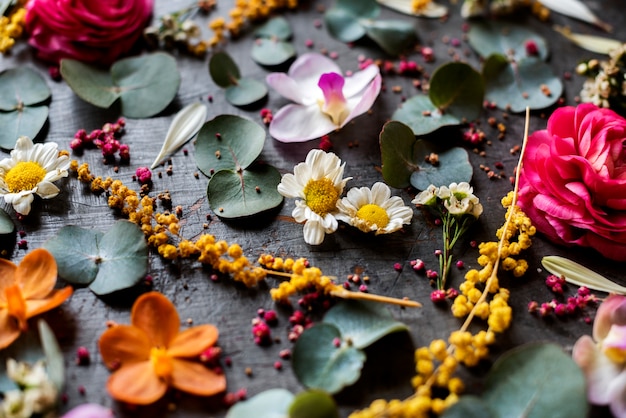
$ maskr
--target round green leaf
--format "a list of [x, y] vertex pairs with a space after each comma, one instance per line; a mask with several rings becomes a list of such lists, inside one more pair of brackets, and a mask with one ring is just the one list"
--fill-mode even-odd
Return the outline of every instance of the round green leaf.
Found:
[[17, 110], [8, 112], [0, 112], [0, 126], [2, 126], [2, 130], [0, 130], [0, 148], [11, 150], [15, 147], [16, 141], [19, 136], [26, 136], [30, 138], [35, 138], [45, 124], [49, 114], [49, 110], [47, 106], [24, 106], [21, 110]]
[[12, 220], [8, 214], [1, 208], [0, 209], [0, 235], [4, 235], [13, 233], [15, 229], [15, 226]]
[[[470, 182], [473, 172], [472, 166], [469, 161], [469, 157], [467, 152], [464, 148], [456, 147], [446, 150], [442, 150], [427, 141], [418, 141], [416, 145], [417, 160], [419, 163], [419, 169], [411, 174], [410, 181], [411, 185], [419, 190], [426, 190], [430, 184], [437, 186], [449, 185], [453, 182]], [[439, 163], [435, 166], [425, 162], [425, 158], [432, 153], [438, 154], [439, 159]]]
[[364, 28], [359, 21], [358, 17], [346, 10], [336, 6], [326, 11], [325, 16], [325, 22], [328, 32], [335, 38], [343, 42], [353, 42], [365, 36], [366, 32]]
[[218, 216], [226, 218], [236, 218], [254, 215], [276, 207], [282, 203], [284, 197], [277, 191], [277, 187], [281, 180], [281, 174], [274, 167], [264, 164], [255, 164], [246, 169], [238, 171], [222, 170], [216, 173], [209, 181], [207, 193], [210, 207]]
[[202, 125], [195, 143], [195, 157], [198, 168], [207, 176], [211, 176], [216, 172], [225, 169], [235, 171], [247, 168], [261, 153], [265, 140], [266, 132], [260, 125], [248, 119], [233, 115], [220, 115]]
[[288, 418], [288, 411], [290, 406], [294, 399], [294, 395], [285, 389], [275, 388], [260, 393], [247, 400], [238, 402], [232, 407], [228, 411], [226, 418], [248, 418], [252, 417], [259, 418]]
[[294, 46], [291, 43], [282, 41], [276, 38], [260, 38], [255, 40], [254, 44], [251, 51], [251, 55], [254, 61], [261, 65], [270, 66], [277, 66], [282, 64], [295, 57], [296, 53]]
[[255, 36], [259, 38], [275, 39], [285, 41], [291, 38], [292, 34], [291, 28], [288, 22], [284, 17], [279, 16], [271, 19], [261, 26], [255, 31]]
[[545, 39], [523, 26], [513, 24], [499, 21], [484, 21], [472, 23], [468, 35], [469, 42], [472, 47], [481, 57], [485, 58], [495, 53], [499, 53], [505, 55], [513, 60], [518, 61], [527, 57], [526, 43], [530, 41], [534, 42], [537, 47], [538, 53], [536, 57], [545, 60], [548, 55], [548, 48]]
[[416, 95], [405, 102], [392, 114], [392, 119], [403, 123], [410, 127], [415, 136], [424, 135], [432, 132], [444, 126], [455, 126], [461, 124], [461, 120], [449, 113], [442, 114], [432, 103], [429, 97], [424, 95]]
[[77, 226], [69, 225], [60, 229], [56, 235], [44, 243], [44, 248], [51, 252], [55, 259], [57, 264], [59, 276], [68, 282], [74, 284], [83, 285], [87, 285], [93, 281], [98, 273], [99, 265], [99, 261], [98, 242], [103, 234], [101, 232], [81, 228]]
[[382, 172], [384, 180], [389, 186], [397, 188], [404, 188], [410, 186], [410, 176], [414, 171], [419, 169], [416, 159], [416, 139], [414, 133], [408, 126], [401, 122], [395, 121], [390, 121], [384, 125], [379, 137], [382, 162]]
[[0, 75], [0, 110], [5, 111], [11, 111], [16, 110], [22, 106], [29, 106], [41, 103], [50, 98], [51, 92], [45, 81], [40, 74], [28, 67], [23, 67], [18, 69], [16, 68], [3, 71]]
[[455, 403], [444, 411], [440, 418], [494, 418], [493, 414], [486, 403], [476, 396], [467, 395], [460, 397], [459, 401]]
[[516, 112], [522, 112], [528, 107], [532, 109], [543, 109], [555, 103], [563, 93], [563, 86], [561, 80], [555, 76], [549, 65], [539, 59], [528, 58], [516, 63], [512, 64], [502, 55], [495, 54], [488, 57], [483, 64], [483, 75], [486, 85], [486, 100], [496, 103], [499, 108]]
[[239, 69], [237, 65], [227, 53], [223, 52], [216, 52], [211, 58], [209, 62], [209, 72], [212, 79], [218, 86], [225, 88], [232, 85], [236, 85], [241, 77]]
[[119, 98], [120, 92], [115, 88], [110, 72], [96, 68], [76, 60], [66, 59], [62, 59], [60, 65], [60, 70], [61, 74], [74, 93], [87, 102], [101, 108], [108, 108]]
[[111, 74], [113, 82], [119, 88], [121, 103], [121, 111], [124, 116], [131, 118], [146, 118], [157, 114], [166, 108], [172, 101], [177, 94], [181, 79], [177, 67], [176, 61], [171, 55], [164, 53], [154, 53], [137, 57], [124, 59], [117, 62], [111, 67]]
[[364, 353], [356, 348], [347, 344], [342, 344], [336, 348], [334, 340], [341, 337], [339, 330], [333, 324], [319, 323], [305, 330], [298, 339], [294, 346], [293, 353], [293, 369], [300, 382], [306, 387], [324, 390], [329, 393], [333, 394], [338, 392], [344, 387], [355, 383], [358, 379], [366, 357]]
[[483, 400], [489, 405], [495, 416], [499, 418], [521, 416], [532, 418], [536, 417], [567, 418], [582, 418], [587, 417], [588, 408], [585, 378], [580, 368], [559, 346], [548, 343], [536, 343], [516, 348], [506, 353], [495, 362], [486, 379]]
[[297, 394], [295, 399], [289, 409], [289, 418], [339, 418], [337, 407], [332, 397], [325, 392], [316, 390], [309, 390]]
[[41, 340], [42, 349], [45, 354], [46, 366], [47, 372], [50, 379], [56, 387], [58, 391], [61, 391], [64, 385], [65, 379], [65, 367], [64, 358], [58, 343], [53, 332], [45, 321], [40, 319], [38, 322], [38, 329]]
[[382, 48], [387, 53], [391, 55], [396, 56], [412, 48], [418, 40], [414, 25], [410, 22], [397, 20], [369, 20], [360, 22], [364, 27], [368, 36]]
[[253, 104], [261, 100], [267, 95], [268, 91], [265, 84], [254, 79], [248, 78], [243, 78], [238, 80], [237, 84], [227, 87], [225, 92], [225, 96], [228, 102], [235, 106], [245, 106]]
[[386, 308], [381, 304], [373, 302], [355, 301], [346, 300], [339, 303], [327, 312], [322, 322], [334, 325], [340, 332], [343, 339], [350, 342], [356, 348], [362, 349], [370, 345], [389, 333], [407, 330], [406, 325], [394, 319]]
[[475, 120], [480, 114], [482, 107], [485, 91], [484, 83], [481, 74], [466, 63], [452, 62], [440, 66], [433, 74], [430, 81], [429, 93], [429, 97], [435, 107], [439, 109], [443, 114], [449, 113], [458, 119]]

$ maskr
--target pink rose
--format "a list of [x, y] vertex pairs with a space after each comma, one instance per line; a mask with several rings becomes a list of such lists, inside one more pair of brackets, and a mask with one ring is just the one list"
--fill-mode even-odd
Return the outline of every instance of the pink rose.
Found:
[[109, 65], [122, 55], [128, 52], [140, 36], [152, 13], [153, 0], [32, 0], [27, 4], [26, 29], [29, 35], [29, 43], [38, 50], [38, 57], [46, 61], [57, 63], [65, 57], [89, 63]]
[[547, 129], [535, 132], [529, 137], [520, 182], [519, 205], [543, 234], [556, 243], [594, 248], [610, 259], [626, 262], [626, 120], [609, 109], [602, 109], [590, 104], [582, 104], [576, 107], [565, 107], [557, 109], [548, 120]]

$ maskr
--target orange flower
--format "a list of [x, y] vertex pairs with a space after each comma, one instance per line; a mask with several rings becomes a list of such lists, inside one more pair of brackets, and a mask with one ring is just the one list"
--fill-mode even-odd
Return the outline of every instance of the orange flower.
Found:
[[169, 386], [195, 395], [208, 396], [223, 392], [226, 388], [225, 375], [216, 373], [197, 361], [201, 353], [215, 344], [218, 338], [218, 329], [212, 325], [201, 325], [179, 332], [180, 322], [179, 316], [173, 304], [164, 296], [157, 292], [149, 292], [139, 297], [134, 304], [131, 313], [131, 325], [115, 325], [104, 332], [99, 341], [100, 353], [106, 365], [114, 371], [107, 383], [107, 388], [111, 396], [117, 400], [134, 404], [150, 404], [161, 398]]
[[57, 264], [51, 253], [44, 249], [36, 249], [25, 256], [18, 266], [7, 260], [0, 258], [0, 349], [7, 347], [19, 337], [20, 333], [27, 330], [27, 319], [52, 309], [58, 306], [71, 296], [73, 290], [71, 285], [59, 290], [53, 290], [57, 277]]

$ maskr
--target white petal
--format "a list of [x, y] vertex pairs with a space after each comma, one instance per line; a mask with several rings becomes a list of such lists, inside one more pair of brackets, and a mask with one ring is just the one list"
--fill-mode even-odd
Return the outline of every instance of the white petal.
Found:
[[613, 380], [610, 387], [608, 391], [608, 396], [610, 400], [610, 407], [611, 411], [615, 417], [621, 418], [626, 417], [626, 372], [622, 371], [622, 373]]
[[308, 106], [290, 104], [280, 109], [275, 115], [270, 125], [269, 130], [270, 135], [277, 140], [283, 142], [303, 142], [320, 137], [333, 131], [337, 128], [327, 116], [323, 114], [317, 104]]
[[274, 90], [283, 97], [292, 101], [298, 104], [305, 105], [313, 104], [315, 95], [321, 93], [318, 87], [314, 86], [317, 89], [309, 92], [304, 91], [304, 87], [299, 84], [285, 73], [272, 73], [266, 76], [266, 83]]
[[558, 13], [590, 23], [594, 24], [605, 30], [610, 32], [612, 29], [610, 25], [602, 21], [587, 7], [585, 3], [579, 0], [541, 0], [542, 5]]
[[304, 239], [307, 244], [314, 245], [318, 245], [322, 243], [324, 239], [325, 235], [324, 229], [322, 225], [316, 221], [310, 220], [305, 223], [303, 230]]
[[372, 106], [381, 90], [382, 77], [378, 74], [362, 93], [359, 94], [348, 99], [348, 105], [351, 110], [349, 114], [340, 126], [344, 126], [353, 119], [367, 112]]
[[12, 194], [15, 198], [10, 201], [6, 199], [8, 195], [5, 196], [5, 200], [7, 203], [11, 203], [13, 207], [16, 212], [22, 215], [29, 215], [31, 208], [31, 204], [34, 199], [34, 195], [29, 192], [23, 195], [24, 191], [19, 194]]
[[591, 403], [599, 405], [605, 405], [610, 402], [608, 390], [612, 380], [616, 378], [619, 374], [621, 369], [605, 355], [600, 351], [594, 341], [588, 336], [584, 334], [575, 344], [573, 348], [572, 357], [582, 370], [587, 380], [588, 398]]
[[277, 187], [278, 192], [282, 195], [286, 197], [292, 198], [305, 197], [302, 194], [303, 187], [302, 187], [293, 174], [288, 173], [282, 176], [281, 182]]
[[42, 198], [47, 199], [57, 196], [60, 191], [55, 185], [49, 182], [43, 181], [38, 184], [36, 193]]
[[384, 183], [380, 182], [376, 182], [372, 187], [371, 192], [371, 202], [379, 206], [384, 207], [385, 203], [391, 196], [391, 191], [389, 187]]
[[319, 79], [322, 74], [333, 72], [341, 75], [341, 70], [335, 62], [329, 58], [318, 53], [307, 53], [299, 57], [290, 67], [288, 74], [300, 87], [305, 92], [309, 92], [318, 90], [322, 93], [318, 86]]
[[376, 76], [380, 74], [380, 68], [376, 65], [373, 64], [368, 66], [364, 69], [355, 73], [351, 76], [345, 78], [345, 83], [343, 89], [344, 96], [347, 98], [350, 98], [362, 92]]
[[337, 220], [334, 215], [329, 213], [330, 214], [326, 214], [323, 218], [322, 225], [323, 226], [326, 233], [332, 233], [336, 231], [338, 227], [338, 223]]

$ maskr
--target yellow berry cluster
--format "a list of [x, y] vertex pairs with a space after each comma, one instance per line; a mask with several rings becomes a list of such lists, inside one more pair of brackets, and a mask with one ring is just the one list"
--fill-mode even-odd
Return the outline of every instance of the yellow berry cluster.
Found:
[[25, 21], [26, 11], [24, 7], [18, 7], [8, 16], [0, 16], [0, 53], [4, 54], [11, 50], [15, 43], [15, 40], [23, 34]]
[[190, 241], [179, 235], [180, 227], [178, 215], [168, 212], [155, 212], [156, 199], [146, 195], [139, 197], [136, 191], [130, 189], [119, 180], [114, 180], [110, 178], [94, 177], [90, 172], [88, 164], [80, 164], [74, 159], [70, 164], [70, 170], [76, 173], [79, 180], [90, 184], [91, 190], [95, 193], [108, 193], [108, 206], [117, 210], [141, 228], [149, 245], [157, 249], [158, 253], [167, 260], [184, 259], [196, 257], [200, 263], [210, 265], [214, 270], [224, 274], [230, 274], [235, 281], [239, 281], [250, 287], [255, 285], [266, 277], [266, 271], [262, 268], [254, 265], [243, 255], [243, 251], [239, 244], [229, 244], [223, 240], [217, 240], [212, 234], [203, 234], [195, 241]]
[[323, 275], [321, 270], [316, 267], [308, 267], [308, 261], [304, 258], [300, 258], [296, 260], [289, 258], [284, 260], [280, 257], [276, 257], [266, 254], [262, 254], [258, 260], [259, 264], [270, 270], [287, 272], [291, 280], [281, 282], [278, 288], [271, 289], [270, 294], [273, 300], [280, 303], [289, 303], [289, 297], [297, 293], [313, 288], [318, 291], [328, 294], [335, 290], [343, 289], [341, 286], [337, 285], [331, 277]]

